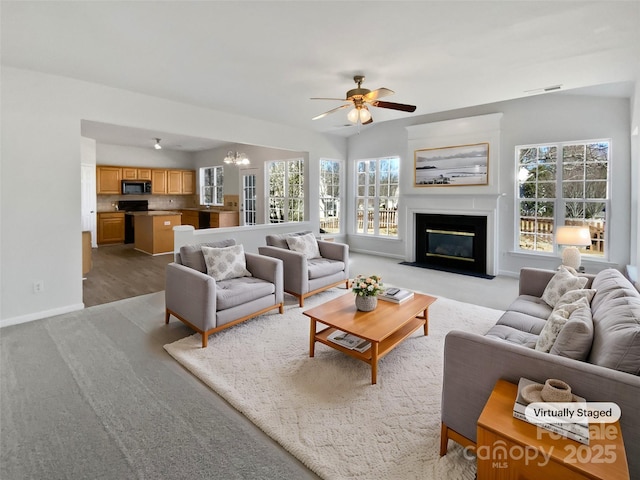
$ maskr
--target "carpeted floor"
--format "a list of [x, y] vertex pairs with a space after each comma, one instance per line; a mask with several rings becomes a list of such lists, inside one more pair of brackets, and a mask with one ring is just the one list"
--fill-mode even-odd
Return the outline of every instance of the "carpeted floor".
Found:
[[[501, 311], [440, 298], [429, 308], [429, 336], [425, 337], [420, 330], [380, 361], [377, 385], [370, 385], [370, 366], [317, 343], [315, 359], [308, 356], [308, 318], [294, 305], [287, 305], [285, 315], [270, 314], [211, 336], [208, 348], [202, 350], [200, 334], [164, 346], [171, 355], [324, 479], [474, 479], [476, 462], [468, 458], [459, 446], [453, 446], [445, 457], [439, 458], [440, 402], [444, 335], [452, 329], [483, 333], [500, 317]], [[342, 289], [335, 289], [308, 298], [305, 310], [346, 292]]]

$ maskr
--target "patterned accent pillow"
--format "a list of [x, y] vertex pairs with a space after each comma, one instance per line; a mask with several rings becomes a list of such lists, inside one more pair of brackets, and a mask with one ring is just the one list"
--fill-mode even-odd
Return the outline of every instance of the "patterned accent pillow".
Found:
[[243, 245], [229, 246], [231, 247], [217, 248], [202, 246], [202, 251], [207, 269], [207, 274], [212, 277], [217, 281], [253, 275], [246, 269], [246, 262]]
[[304, 254], [309, 259], [321, 257], [320, 256], [319, 248], [315, 236], [311, 233], [303, 235], [286, 237], [286, 240], [290, 250]]
[[580, 277], [576, 276], [563, 266], [561, 266], [559, 272], [556, 273], [549, 282], [546, 287], [541, 298], [551, 307], [555, 307], [556, 304], [565, 293], [572, 290], [583, 289], [588, 280], [586, 277]]
[[584, 306], [575, 310], [569, 317], [568, 321], [561, 330], [556, 339], [549, 353], [570, 358], [581, 361], [585, 361], [588, 356], [593, 342], [594, 331], [594, 327], [590, 308]]
[[584, 296], [572, 303], [566, 304], [559, 308], [555, 308], [547, 320], [540, 334], [536, 343], [535, 349], [544, 352], [549, 352], [554, 345], [559, 335], [564, 328], [572, 314], [577, 310], [583, 308], [589, 308], [589, 303]]
[[575, 302], [581, 299], [581, 298], [585, 298], [587, 302], [587, 306], [591, 306], [590, 305], [591, 300], [597, 291], [594, 289], [579, 289], [575, 290], [571, 290], [565, 293], [557, 302], [554, 309], [560, 308], [564, 306]]

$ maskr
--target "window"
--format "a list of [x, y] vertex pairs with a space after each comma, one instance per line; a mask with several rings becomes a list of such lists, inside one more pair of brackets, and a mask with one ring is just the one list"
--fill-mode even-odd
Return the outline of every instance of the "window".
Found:
[[304, 163], [303, 159], [294, 159], [296, 160], [277, 161], [269, 162], [267, 169], [268, 173], [269, 193], [269, 223], [299, 222], [304, 220]]
[[383, 158], [358, 161], [356, 165], [356, 233], [362, 234], [394, 237], [398, 237], [397, 218], [399, 191], [399, 157], [387, 157]]
[[200, 191], [201, 199], [200, 203], [204, 205], [223, 205], [223, 167], [221, 166], [200, 168]]
[[602, 257], [606, 256], [606, 215], [609, 205], [608, 171], [610, 152], [610, 140], [599, 140], [584, 142], [569, 142], [545, 145], [520, 146], [516, 148], [518, 194], [517, 201], [518, 222], [519, 226], [518, 244], [519, 250], [555, 253], [554, 238], [554, 225], [588, 226], [591, 234], [591, 245], [581, 248], [582, 253]]
[[341, 183], [342, 161], [321, 159], [320, 162], [320, 183], [319, 214], [321, 231], [329, 233], [340, 233], [341, 198]]

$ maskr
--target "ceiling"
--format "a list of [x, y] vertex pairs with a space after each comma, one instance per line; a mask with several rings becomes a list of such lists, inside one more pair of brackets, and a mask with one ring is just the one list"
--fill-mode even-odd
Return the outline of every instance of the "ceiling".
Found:
[[[628, 95], [631, 89], [608, 87], [638, 80], [640, 68], [640, 2], [636, 1], [418, 1], [147, 1], [1, 1], [1, 64], [60, 75], [295, 127], [346, 136], [357, 133], [355, 127], [345, 127], [347, 108], [314, 122], [312, 117], [342, 104], [338, 101], [309, 100], [313, 97], [344, 97], [346, 91], [354, 87], [353, 74], [366, 74], [365, 88], [388, 87], [396, 92], [388, 101], [418, 105], [415, 114], [372, 108], [375, 123], [543, 93], [545, 87], [561, 85], [561, 91], [606, 85], [604, 92]], [[207, 139], [170, 138], [170, 133], [149, 131], [130, 132], [128, 141], [147, 142], [157, 136], [184, 149], [203, 149]], [[125, 129], [94, 123], [89, 130], [112, 143], [128, 136]]]

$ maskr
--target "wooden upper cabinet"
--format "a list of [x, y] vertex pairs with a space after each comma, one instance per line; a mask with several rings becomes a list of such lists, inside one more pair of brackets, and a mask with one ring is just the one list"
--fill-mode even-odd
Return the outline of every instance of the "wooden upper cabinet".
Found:
[[182, 171], [178, 170], [167, 170], [167, 194], [182, 194]]
[[133, 167], [123, 167], [122, 170], [122, 179], [125, 180], [136, 180], [138, 177], [137, 172], [138, 174], [138, 172], [137, 168]]
[[151, 169], [148, 168], [144, 169], [138, 168], [137, 171], [137, 179], [140, 180], [151, 180]]
[[186, 170], [182, 172], [182, 194], [195, 194], [195, 171], [190, 170]]
[[152, 194], [167, 194], [167, 170], [152, 170], [151, 173], [152, 190]]
[[131, 167], [97, 166], [96, 169], [97, 194], [121, 194], [121, 180], [150, 180], [152, 184], [152, 194], [191, 195], [195, 193], [195, 170], [167, 169], [158, 169]]
[[102, 166], [98, 166], [96, 169], [96, 174], [97, 194], [120, 194], [121, 192], [122, 168], [118, 167]]

